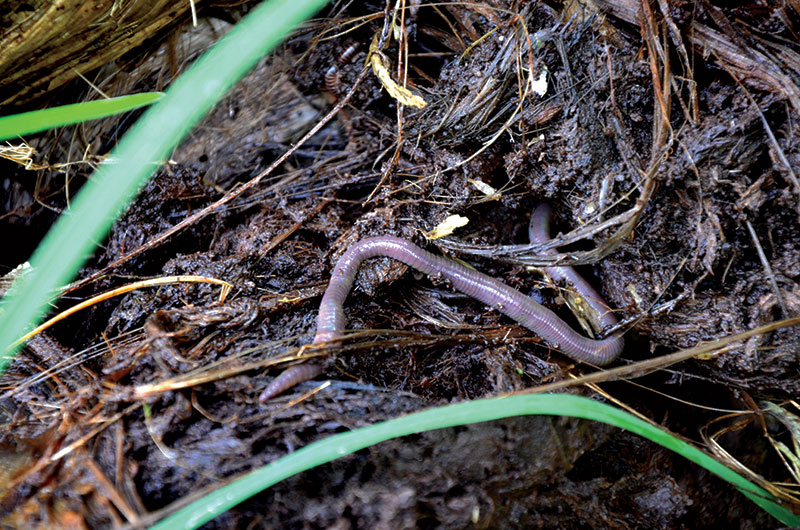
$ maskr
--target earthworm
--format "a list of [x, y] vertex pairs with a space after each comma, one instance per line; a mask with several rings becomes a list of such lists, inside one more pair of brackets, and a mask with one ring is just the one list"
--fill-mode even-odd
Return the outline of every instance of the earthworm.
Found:
[[[343, 304], [351, 288], [360, 264], [371, 257], [384, 256], [398, 260], [430, 276], [447, 279], [454, 288], [496, 309], [542, 337], [553, 346], [574, 359], [598, 365], [610, 364], [619, 354], [624, 344], [621, 334], [616, 334], [601, 340], [592, 340], [577, 333], [554, 313], [522, 293], [497, 280], [445, 257], [433, 254], [404, 239], [391, 236], [384, 236], [365, 239], [350, 247], [337, 262], [320, 305], [314, 344], [338, 340], [346, 323]], [[258, 398], [262, 403], [301, 382], [320, 374], [323, 368], [318, 364], [306, 364], [287, 369], [268, 386]], [[532, 234], [541, 235], [540, 229], [548, 227], [550, 211], [537, 208], [532, 217]], [[597, 297], [603, 308], [599, 313], [605, 318], [605, 322], [616, 320], [594, 290], [590, 288], [593, 296], [581, 291], [588, 298]], [[574, 286], [580, 291], [587, 284], [573, 271], [574, 276], [582, 280]]]
[[[555, 267], [541, 267], [555, 282], [564, 281], [572, 285], [575, 291], [580, 294], [587, 304], [597, 316], [602, 327], [606, 329], [619, 323], [614, 313], [603, 300], [599, 293], [578, 273], [571, 266], [557, 266]], [[529, 236], [532, 243], [544, 244], [550, 242], [550, 229], [551, 207], [546, 204], [541, 204], [534, 209], [531, 216], [529, 226]], [[543, 252], [549, 255], [553, 255], [559, 253], [554, 249], [548, 249]]]
[[322, 373], [325, 368], [320, 363], [312, 362], [307, 362], [286, 369], [266, 387], [259, 397], [259, 401], [263, 403], [300, 383], [314, 378]]

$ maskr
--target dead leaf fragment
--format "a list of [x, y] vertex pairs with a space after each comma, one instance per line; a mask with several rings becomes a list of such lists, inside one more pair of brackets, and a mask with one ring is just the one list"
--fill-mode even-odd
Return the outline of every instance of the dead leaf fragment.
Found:
[[423, 235], [429, 240], [435, 240], [452, 234], [455, 229], [464, 226], [469, 222], [468, 218], [455, 214], [449, 216], [432, 230], [429, 232], [424, 232]]

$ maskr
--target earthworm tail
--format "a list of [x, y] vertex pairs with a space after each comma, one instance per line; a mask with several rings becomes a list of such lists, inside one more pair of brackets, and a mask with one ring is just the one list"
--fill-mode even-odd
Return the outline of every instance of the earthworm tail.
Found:
[[[590, 308], [594, 311], [603, 327], [608, 328], [616, 325], [618, 321], [614, 313], [604, 301], [599, 293], [571, 266], [559, 266], [555, 267], [541, 267], [555, 282], [563, 281], [571, 284], [576, 292], [580, 294]], [[550, 241], [550, 230], [551, 208], [546, 204], [539, 204], [532, 213], [529, 225], [529, 236], [532, 243], [546, 244]], [[557, 254], [556, 249], [549, 249], [543, 252], [550, 255]]]
[[298, 365], [288, 368], [270, 383], [259, 396], [259, 401], [263, 403], [302, 382], [313, 378], [321, 374], [323, 370], [323, 366], [320, 363], [308, 362], [303, 364]]
[[[351, 288], [360, 264], [365, 260], [379, 255], [396, 259], [428, 275], [444, 278], [450, 281], [454, 288], [495, 308], [534, 332], [572, 358], [598, 365], [607, 365], [618, 356], [624, 345], [621, 335], [617, 334], [602, 340], [592, 340], [577, 333], [554, 313], [520, 292], [484, 274], [466, 267], [450, 259], [430, 253], [408, 241], [393, 236], [386, 236], [362, 240], [348, 249], [336, 264], [330, 282], [321, 302], [317, 320], [317, 331], [313, 343], [337, 340], [346, 324], [343, 304]], [[318, 375], [322, 369], [319, 364], [296, 366], [288, 369], [269, 385], [259, 398], [262, 402], [306, 379]], [[567, 278], [593, 304], [598, 303], [602, 308], [598, 313], [602, 315], [604, 324], [616, 324], [616, 319], [596, 292], [576, 273], [563, 272], [564, 267], [554, 267], [556, 278]], [[549, 207], [534, 210], [531, 222], [531, 236], [539, 238], [549, 225]], [[586, 286], [594, 293], [591, 297], [587, 294]]]

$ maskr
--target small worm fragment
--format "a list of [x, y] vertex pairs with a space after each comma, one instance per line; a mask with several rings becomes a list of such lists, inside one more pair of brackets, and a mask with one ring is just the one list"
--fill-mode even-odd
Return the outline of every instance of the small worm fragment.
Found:
[[[317, 320], [317, 329], [313, 344], [340, 339], [346, 324], [343, 304], [352, 286], [360, 264], [371, 257], [384, 256], [396, 259], [432, 277], [441, 277], [449, 280], [454, 288], [498, 310], [539, 335], [553, 346], [574, 359], [602, 366], [610, 363], [621, 353], [624, 343], [620, 333], [601, 340], [594, 340], [580, 335], [554, 313], [517, 290], [497, 280], [445, 257], [433, 254], [404, 239], [389, 236], [364, 239], [349, 248], [336, 264], [329, 284], [321, 302]], [[319, 365], [306, 369], [307, 365], [300, 365], [288, 369], [269, 385], [259, 398], [263, 402], [303, 380], [318, 375], [322, 369]], [[532, 218], [532, 235], [540, 236], [540, 229], [547, 229], [549, 222], [549, 210], [536, 209]], [[596, 297], [591, 303], [599, 303], [604, 310], [598, 312], [608, 324], [617, 320], [593, 289], [589, 287]], [[578, 289], [576, 278], [585, 283], [573, 270], [574, 277], [565, 275]]]

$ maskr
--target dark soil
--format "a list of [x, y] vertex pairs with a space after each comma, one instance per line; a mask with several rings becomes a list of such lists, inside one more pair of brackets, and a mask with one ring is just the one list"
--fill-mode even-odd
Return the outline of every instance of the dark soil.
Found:
[[[2, 380], [0, 447], [3, 451], [2, 526], [97, 527], [130, 523], [199, 490], [275, 460], [317, 439], [436, 405], [525, 389], [594, 371], [560, 354], [502, 315], [388, 258], [365, 262], [347, 304], [348, 328], [368, 331], [331, 358], [325, 375], [261, 406], [257, 395], [280, 370], [265, 363], [310, 342], [319, 301], [336, 259], [352, 244], [368, 236], [396, 235], [463, 261], [537, 298], [575, 323], [575, 319], [529, 265], [538, 255], [526, 247], [529, 212], [543, 200], [554, 207], [556, 233], [586, 227], [590, 235], [565, 248], [626, 324], [626, 348], [617, 364], [631, 364], [800, 314], [800, 262], [797, 109], [792, 98], [768, 82], [770, 71], [745, 72], [723, 56], [707, 56], [687, 34], [692, 23], [715, 28], [742, 48], [767, 49], [793, 82], [800, 15], [789, 7], [727, 8], [674, 2], [637, 19], [621, 3], [601, 2], [610, 18], [562, 5], [492, 3], [410, 8], [406, 16], [410, 88], [429, 102], [425, 109], [401, 109], [370, 72], [341, 111], [257, 188], [167, 241], [107, 272], [103, 268], [256, 175], [292, 146], [351, 90], [383, 21], [378, 19], [335, 39], [319, 40], [323, 28], [344, 32], [347, 17], [383, 12], [383, 7], [362, 3], [333, 6], [325, 22], [309, 26], [262, 63], [227, 96], [140, 193], [79, 277], [104, 274], [71, 293], [62, 306], [146, 276], [199, 275], [223, 279], [235, 287], [223, 303], [216, 285], [191, 282], [144, 289], [99, 304], [30, 341]], [[389, 441], [286, 480], [209, 523], [208, 527], [297, 528], [762, 528], [777, 522], [725, 483], [655, 444], [602, 424], [568, 418], [529, 417], [436, 431]], [[617, 400], [692, 441], [734, 424], [725, 413], [800, 398], [800, 332], [789, 327], [745, 340], [715, 357], [689, 360], [634, 380], [569, 390], [601, 400]], [[28, 175], [9, 162], [0, 221], [4, 232], [37, 240], [53, 215], [39, 204], [63, 207], [63, 182], [45, 170], [35, 191]], [[767, 429], [790, 445], [788, 436], [776, 422], [735, 427], [717, 440], [730, 454], [770, 481], [792, 480], [764, 436]], [[423, 235], [453, 213], [470, 220], [446, 239], [427, 241]], [[141, 66], [119, 74], [118, 87], [159, 78], [155, 63], [142, 61]], [[104, 154], [125, 124], [107, 122], [92, 129], [98, 154]], [[190, 373], [201, 380], [181, 388], [135, 394], [144, 387]], [[65, 138], [43, 135], [32, 142], [43, 152], [64, 155]], [[525, 78], [546, 72], [545, 95], [525, 93]], [[9, 268], [24, 260], [32, 243], [2, 261]], [[399, 45], [392, 39], [383, 52], [396, 69]], [[85, 436], [83, 443], [53, 463], [49, 456]], [[333, 385], [297, 402], [327, 378]], [[354, 56], [336, 60], [354, 43], [361, 43]], [[332, 64], [338, 67], [336, 82], [324, 78]]]

